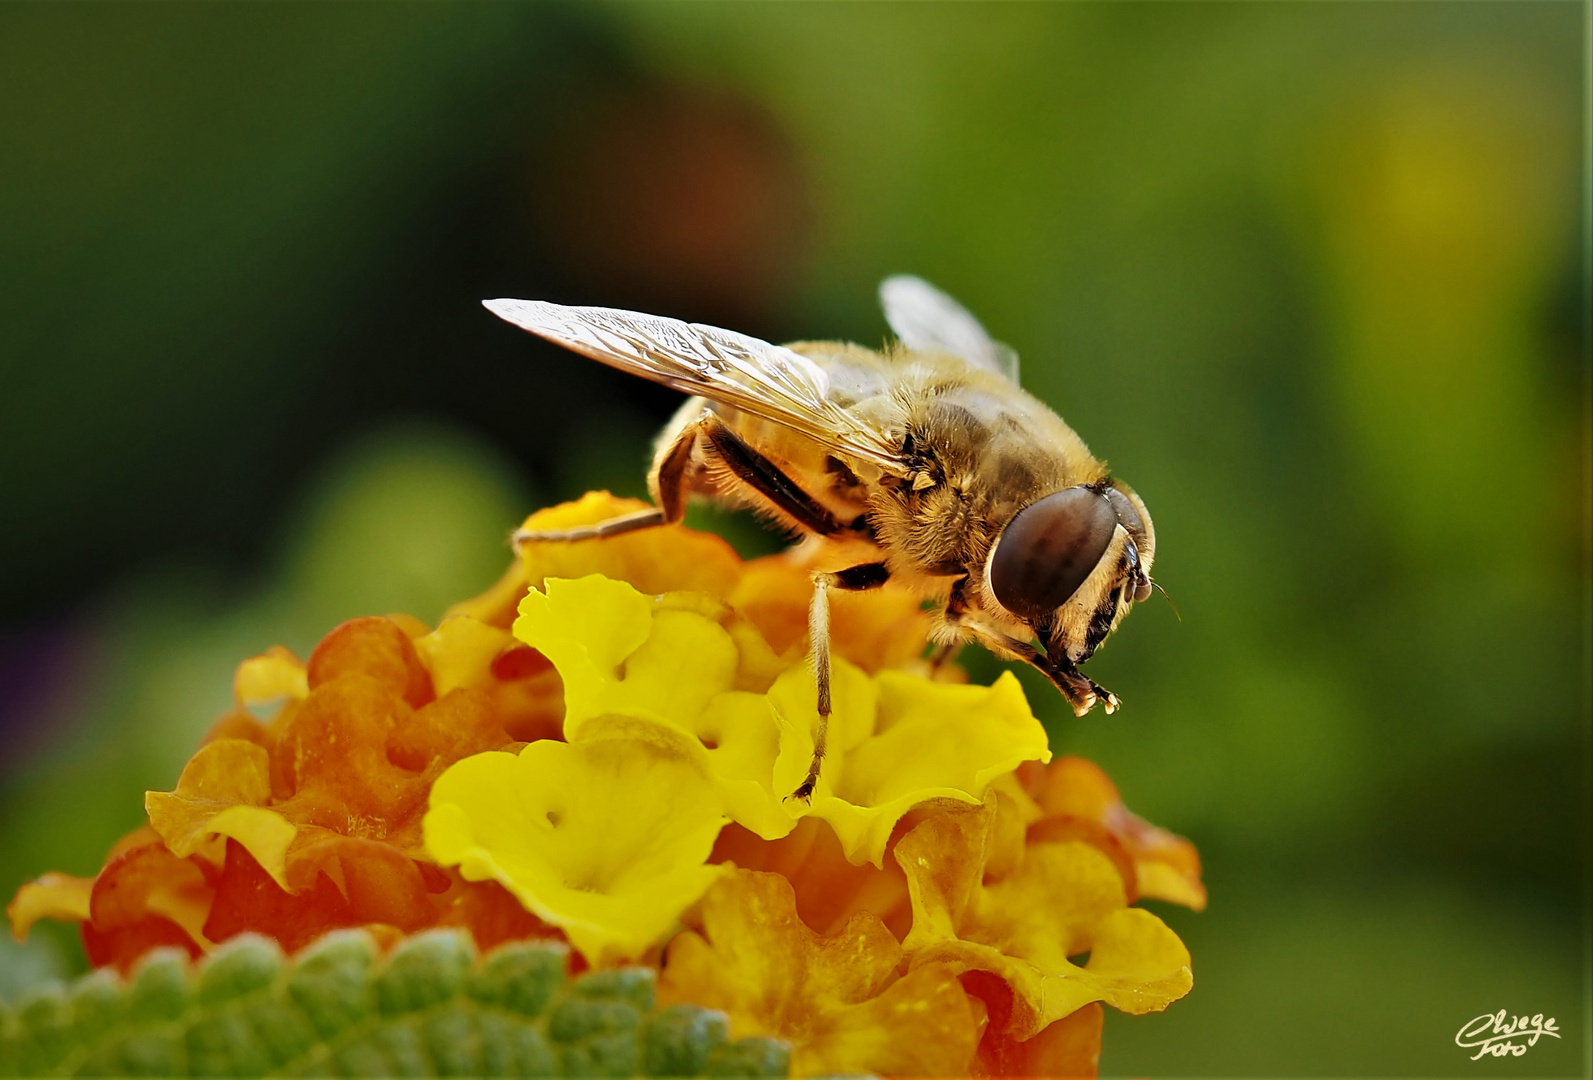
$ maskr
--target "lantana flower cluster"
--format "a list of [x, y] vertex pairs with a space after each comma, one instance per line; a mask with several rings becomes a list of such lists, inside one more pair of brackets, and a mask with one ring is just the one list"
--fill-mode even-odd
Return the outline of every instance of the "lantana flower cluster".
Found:
[[[659, 999], [723, 1009], [735, 1038], [766, 1034], [789, 1042], [794, 1074], [1094, 1076], [1104, 1004], [1135, 1015], [1162, 1009], [1191, 989], [1190, 957], [1175, 933], [1136, 902], [1143, 896], [1203, 908], [1198, 857], [1192, 845], [1131, 815], [1104, 773], [1082, 758], [1057, 758], [1010, 672], [988, 687], [966, 685], [954, 665], [932, 670], [921, 658], [929, 618], [913, 596], [893, 588], [834, 597], [834, 706], [825, 768], [810, 802], [788, 797], [806, 773], [818, 717], [805, 633], [812, 564], [796, 553], [744, 562], [717, 536], [671, 527], [598, 541], [528, 544], [500, 583], [430, 627], [408, 616], [356, 619], [331, 631], [304, 663], [280, 648], [245, 661], [235, 675], [236, 708], [214, 726], [171, 790], [146, 795], [147, 824], [118, 843], [94, 879], [50, 873], [22, 888], [8, 910], [18, 935], [43, 916], [78, 921], [92, 963], [127, 970], [153, 946], [175, 945], [196, 956], [246, 930], [271, 936], [293, 951], [331, 929], [363, 925], [386, 942], [437, 925], [467, 928], [481, 948], [531, 936], [567, 940], [577, 966], [649, 965], [659, 969]], [[641, 505], [598, 493], [531, 516], [527, 529], [556, 529], [608, 519]]]

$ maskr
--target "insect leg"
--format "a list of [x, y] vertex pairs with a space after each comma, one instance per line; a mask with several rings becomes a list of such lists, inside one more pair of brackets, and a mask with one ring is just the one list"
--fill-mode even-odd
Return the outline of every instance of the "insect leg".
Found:
[[817, 709], [819, 720], [813, 756], [806, 777], [791, 797], [807, 801], [812, 797], [826, 751], [828, 721], [832, 710], [829, 589], [860, 591], [879, 587], [889, 580], [889, 571], [883, 561], [859, 565], [835, 572], [822, 572], [813, 574], [814, 591], [810, 607], [810, 650], [817, 687]]
[[1052, 657], [1032, 645], [969, 623], [968, 628], [980, 642], [997, 655], [1026, 662], [1052, 682], [1069, 702], [1077, 716], [1085, 716], [1099, 700], [1108, 714], [1114, 713], [1121, 705], [1118, 697], [1085, 675], [1067, 657]]
[[664, 511], [658, 508], [650, 508], [589, 525], [562, 530], [541, 531], [521, 529], [515, 531], [510, 538], [517, 552], [527, 542], [570, 542], [604, 538], [654, 527], [668, 523]]
[[570, 542], [610, 537], [680, 521], [685, 513], [687, 469], [705, 421], [699, 417], [682, 428], [656, 458], [649, 484], [660, 506], [613, 518], [590, 525], [563, 530], [540, 531], [520, 529], [511, 536], [516, 551], [526, 542]]
[[[965, 574], [953, 582], [944, 608], [940, 613], [941, 628], [931, 634], [931, 640], [935, 642], [927, 658], [931, 671], [931, 678], [945, 664], [955, 657], [965, 643], [969, 630], [962, 625], [962, 618], [967, 609], [966, 589], [968, 580]], [[948, 633], [959, 635], [958, 637], [936, 641]]]
[[[1075, 686], [1081, 683], [1088, 688], [1091, 695], [1102, 703], [1105, 711], [1109, 715], [1115, 713], [1121, 706], [1120, 698], [1080, 671], [1071, 660], [1064, 656], [1047, 659], [1055, 668], [1061, 678], [1067, 680]], [[1089, 705], [1084, 706], [1083, 712], [1079, 712], [1079, 704], [1075, 701], [1076, 716], [1086, 714], [1094, 703], [1092, 699]]]

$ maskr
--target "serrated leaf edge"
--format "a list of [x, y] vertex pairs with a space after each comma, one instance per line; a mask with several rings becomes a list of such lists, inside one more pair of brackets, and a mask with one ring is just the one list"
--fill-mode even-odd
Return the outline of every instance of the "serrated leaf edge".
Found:
[[[292, 1010], [311, 1030], [319, 1032], [319, 1024], [290, 991], [291, 977], [307, 959], [319, 957], [337, 943], [360, 944], [370, 959], [362, 974], [362, 985], [370, 1000], [368, 1014], [327, 1038], [319, 1036], [307, 1051], [276, 1065], [266, 1076], [298, 1076], [318, 1066], [334, 1064], [341, 1050], [370, 1038], [384, 1026], [404, 1022], [421, 1023], [464, 1005], [483, 1014], [496, 1015], [521, 1026], [538, 1028], [552, 1050], [562, 1045], [546, 1029], [561, 1000], [593, 998], [581, 988], [595, 977], [610, 978], [611, 972], [591, 972], [571, 978], [567, 969], [537, 1014], [530, 1015], [472, 995], [472, 980], [502, 951], [552, 943], [509, 942], [482, 955], [466, 933], [437, 929], [408, 939], [384, 957], [373, 936], [362, 930], [343, 930], [330, 933], [292, 957], [286, 956], [274, 940], [253, 934], [240, 935], [195, 964], [177, 950], [153, 950], [126, 979], [97, 970], [70, 983], [52, 982], [33, 988], [10, 1006], [0, 1006], [0, 1040], [27, 1036], [26, 1009], [53, 998], [61, 1009], [72, 1010], [82, 990], [96, 983], [115, 987], [119, 1001], [125, 1001], [141, 974], [152, 964], [180, 963], [190, 1001], [179, 1014], [156, 1023], [120, 1019], [48, 1065], [43, 1075], [74, 1075], [96, 1055], [138, 1034], [175, 1036], [177, 1075], [192, 1075], [186, 1035], [205, 1019], [247, 1009], [247, 1003], [273, 999]], [[376, 985], [395, 959], [426, 941], [445, 935], [470, 958], [466, 976], [449, 996], [419, 1009], [382, 1012], [374, 999]], [[273, 952], [276, 969], [270, 982], [220, 1002], [197, 996], [205, 971], [240, 951], [265, 947]], [[638, 1040], [661, 1008], [639, 1009]], [[729, 1040], [713, 1048], [717, 1051], [744, 1043], [764, 1040]], [[646, 1055], [639, 1045], [637, 1059], [641, 1066]], [[656, 975], [650, 968], [639, 968], [650, 978]]]

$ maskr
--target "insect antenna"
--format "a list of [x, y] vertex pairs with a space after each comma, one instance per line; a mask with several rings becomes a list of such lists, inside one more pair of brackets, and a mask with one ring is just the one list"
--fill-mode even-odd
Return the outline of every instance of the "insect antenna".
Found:
[[1152, 580], [1150, 583], [1153, 589], [1161, 593], [1168, 604], [1173, 611], [1178, 621], [1181, 622], [1181, 614], [1169, 594], [1159, 582]]

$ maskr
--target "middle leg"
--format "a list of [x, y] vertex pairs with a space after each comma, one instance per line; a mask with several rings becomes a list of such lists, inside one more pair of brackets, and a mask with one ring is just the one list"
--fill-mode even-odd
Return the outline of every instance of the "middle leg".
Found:
[[815, 747], [807, 775], [791, 797], [806, 801], [811, 798], [820, 773], [827, 746], [827, 729], [832, 707], [829, 590], [834, 589], [849, 591], [862, 591], [880, 587], [889, 580], [889, 569], [882, 561], [854, 566], [841, 571], [816, 573], [813, 577], [814, 590], [810, 606], [810, 651], [817, 689], [818, 727], [815, 736]]

